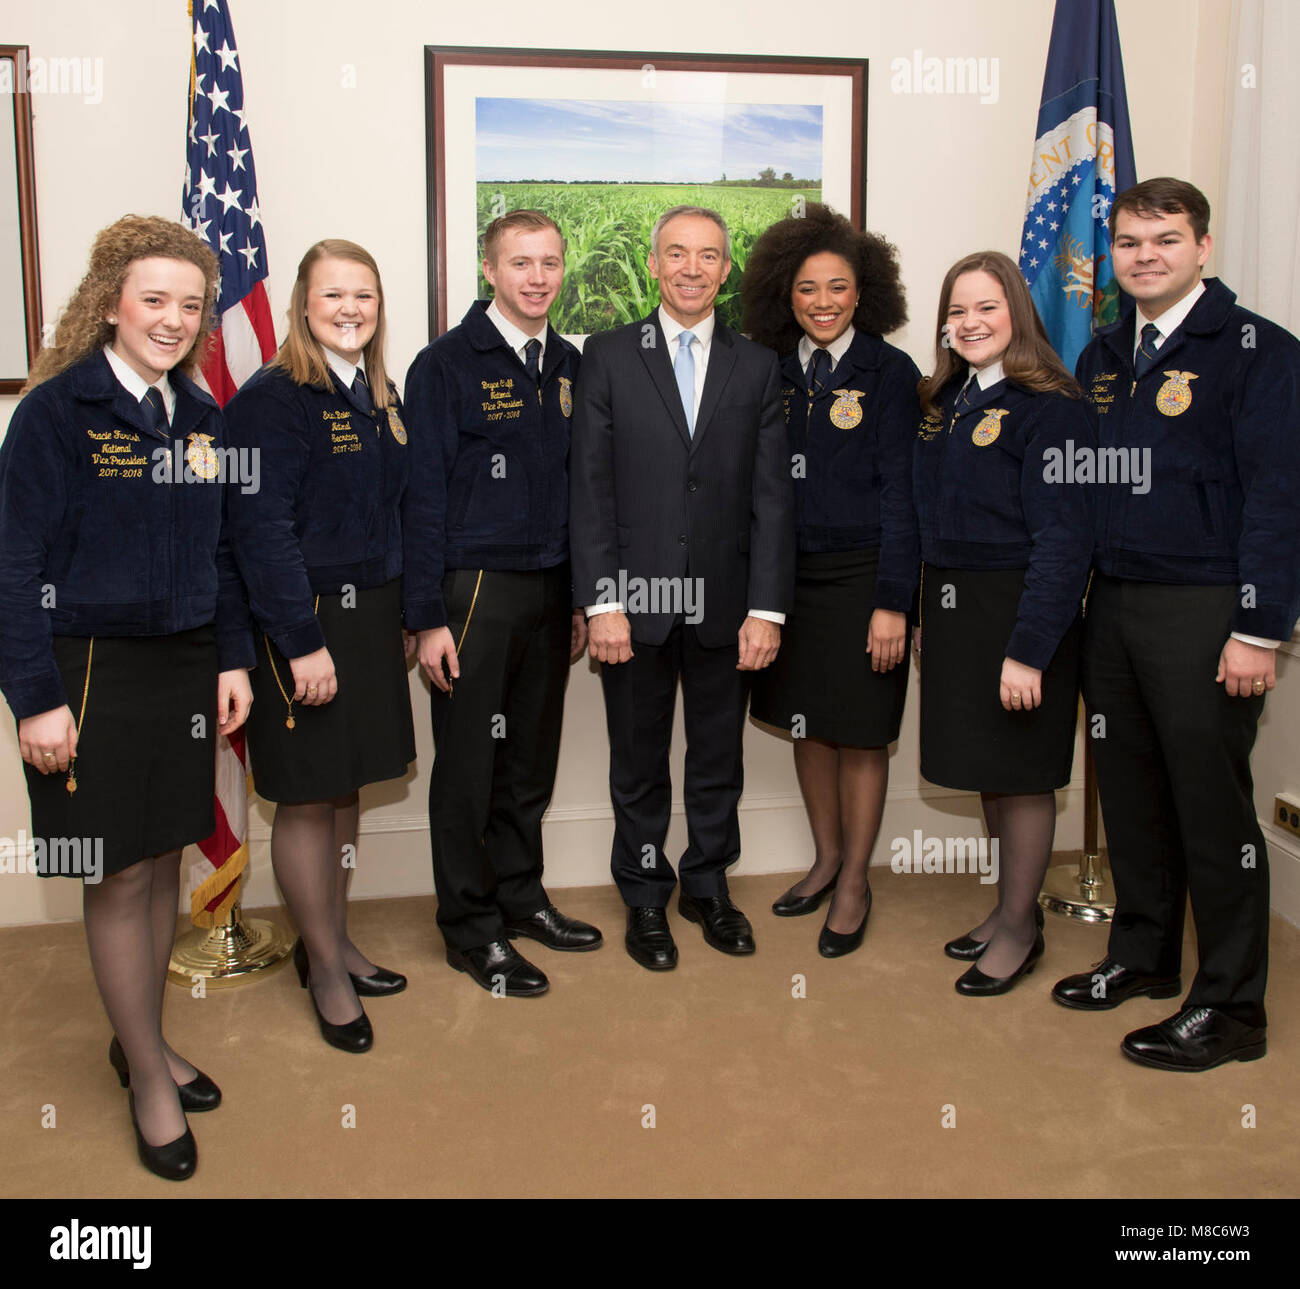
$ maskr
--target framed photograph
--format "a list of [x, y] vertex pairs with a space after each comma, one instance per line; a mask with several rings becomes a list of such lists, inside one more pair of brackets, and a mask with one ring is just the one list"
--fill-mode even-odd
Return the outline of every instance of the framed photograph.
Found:
[[652, 224], [663, 210], [682, 203], [716, 208], [728, 224], [732, 240], [732, 270], [717, 300], [718, 312], [732, 326], [738, 323], [739, 289], [750, 246], [767, 227], [813, 201], [825, 201], [861, 227], [865, 210], [867, 61], [859, 60], [568, 51], [498, 50], [427, 46], [426, 51], [427, 188], [429, 255], [429, 322], [431, 339], [459, 321], [474, 299], [488, 293], [481, 275], [481, 234], [492, 219], [513, 209], [538, 208], [557, 221], [566, 238], [566, 278], [550, 319], [560, 333], [580, 337], [645, 316], [659, 299], [646, 263]]

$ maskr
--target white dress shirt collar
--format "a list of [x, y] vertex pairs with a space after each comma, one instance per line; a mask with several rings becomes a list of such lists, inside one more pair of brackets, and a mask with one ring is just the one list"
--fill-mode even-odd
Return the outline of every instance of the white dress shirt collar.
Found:
[[690, 330], [698, 343], [701, 352], [706, 354], [710, 346], [715, 324], [716, 314], [712, 309], [709, 314], [689, 327], [685, 327], [670, 316], [661, 304], [658, 309], [659, 322], [670, 348], [669, 354], [670, 360], [674, 357], [676, 342], [683, 331]]
[[982, 391], [990, 388], [999, 382], [1005, 379], [1003, 361], [999, 359], [978, 371], [971, 365], [967, 374], [976, 376], [978, 388]]
[[345, 388], [351, 389], [357, 370], [365, 371], [364, 354], [359, 362], [355, 364], [327, 346], [321, 346], [331, 370], [338, 376]]
[[1157, 317], [1151, 318], [1145, 315], [1140, 305], [1137, 307], [1135, 320], [1134, 351], [1137, 349], [1143, 327], [1149, 323], [1154, 323], [1158, 330], [1157, 347], [1158, 349], [1183, 322], [1205, 290], [1203, 281], [1198, 280], [1194, 288], [1185, 296]]
[[805, 333], [801, 338], [798, 345], [798, 356], [800, 367], [806, 369], [816, 348], [826, 348], [831, 356], [832, 372], [852, 343], [855, 333], [855, 328], [851, 325], [843, 333], [829, 344], [824, 346], [817, 345]]
[[491, 320], [507, 343], [520, 359], [526, 363], [525, 348], [530, 341], [535, 340], [540, 344], [541, 348], [538, 355], [539, 369], [545, 354], [547, 326], [543, 325], [540, 332], [535, 336], [530, 336], [505, 317], [493, 299], [489, 304], [486, 310], [487, 317]]
[[169, 423], [173, 420], [176, 401], [176, 394], [165, 372], [153, 386], [148, 383], [113, 350], [110, 345], [105, 345], [103, 351], [117, 380], [139, 403], [149, 388], [156, 388], [160, 393]]

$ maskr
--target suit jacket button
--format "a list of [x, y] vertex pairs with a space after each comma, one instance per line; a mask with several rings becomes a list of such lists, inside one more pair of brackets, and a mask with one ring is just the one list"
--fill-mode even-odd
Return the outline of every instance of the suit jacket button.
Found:
[[695, 480], [689, 481], [687, 486], [689, 492], [693, 492], [697, 491], [697, 485]]
[[685, 534], [680, 534], [678, 537], [678, 541], [680, 545], [686, 545], [688, 540], [687, 535]]

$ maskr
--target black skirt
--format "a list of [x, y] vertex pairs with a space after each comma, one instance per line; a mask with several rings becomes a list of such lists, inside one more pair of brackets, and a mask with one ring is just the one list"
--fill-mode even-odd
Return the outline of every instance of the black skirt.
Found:
[[381, 587], [355, 592], [355, 606], [346, 608], [340, 595], [317, 597], [317, 614], [336, 672], [338, 690], [334, 700], [320, 707], [293, 702], [294, 684], [290, 664], [262, 632], [256, 632], [257, 666], [251, 675], [254, 695], [247, 736], [254, 788], [261, 797], [274, 802], [301, 803], [345, 796], [370, 783], [401, 777], [416, 754], [401, 626], [401, 581], [397, 579]]
[[[211, 625], [172, 635], [136, 637], [53, 637], [53, 649], [73, 719], [81, 718], [76, 758], [69, 772], [44, 775], [25, 764], [38, 871], [47, 876], [74, 876], [96, 881], [145, 859], [203, 840], [214, 831], [215, 750], [218, 667]], [[67, 791], [69, 780], [75, 780], [76, 792]]]
[[[754, 676], [750, 713], [758, 720], [794, 733], [856, 747], [882, 747], [898, 739], [907, 688], [909, 648], [901, 662], [888, 672], [874, 672], [866, 648], [877, 576], [878, 548], [840, 552], [802, 553], [798, 557], [794, 606], [782, 631], [780, 652], [772, 665]], [[798, 716], [804, 718], [799, 730], [794, 728]]]
[[1005, 650], [1015, 626], [1026, 570], [954, 570], [925, 566], [921, 602], [921, 655], [920, 770], [927, 781], [955, 789], [1017, 795], [1052, 791], [1066, 785], [1070, 779], [1079, 693], [1081, 620], [1076, 616], [1042, 677], [1042, 706], [1031, 711], [1006, 711], [1000, 702], [1000, 679]]

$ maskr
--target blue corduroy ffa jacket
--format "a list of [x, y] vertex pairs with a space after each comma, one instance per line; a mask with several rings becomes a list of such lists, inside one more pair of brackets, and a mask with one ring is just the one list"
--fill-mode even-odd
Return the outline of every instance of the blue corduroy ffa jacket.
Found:
[[954, 405], [965, 378], [954, 378], [938, 397], [940, 416], [922, 419], [916, 438], [913, 480], [923, 562], [933, 566], [966, 569], [1027, 569], [1016, 625], [1005, 649], [1006, 656], [1041, 670], [1046, 668], [1080, 608], [1092, 555], [1093, 501], [1091, 485], [1066, 480], [1062, 463], [1095, 448], [1095, 427], [1086, 402], [1057, 393], [1035, 393], [1004, 380], [971, 396], [969, 407], [958, 414]]
[[[177, 397], [172, 424], [166, 432], [153, 429], [146, 409], [119, 383], [102, 352], [98, 351], [33, 389], [16, 408], [0, 451], [0, 687], [18, 719], [61, 707], [67, 700], [51, 646], [52, 636], [151, 636], [173, 634], [213, 622], [221, 670], [254, 665], [254, 651], [244, 590], [223, 529], [223, 492], [215, 464], [224, 439], [223, 416], [209, 395], [177, 371], [168, 375]], [[187, 460], [196, 451], [202, 474], [173, 467], [177, 445]]]
[[364, 411], [362, 402], [331, 373], [329, 389], [296, 384], [285, 370], [268, 364], [241, 388], [225, 409], [231, 443], [260, 453], [260, 487], [254, 493], [230, 486], [228, 502], [232, 545], [248, 588], [250, 606], [260, 626], [286, 658], [297, 658], [326, 645], [315, 611], [315, 595], [379, 587], [402, 575], [401, 503], [408, 476], [408, 435], [397, 396], [387, 410]]
[[858, 331], [832, 372], [828, 387], [814, 399], [808, 397], [806, 374], [800, 365], [797, 349], [781, 360], [782, 396], [792, 462], [797, 548], [802, 553], [841, 551], [880, 547], [874, 607], [906, 613], [911, 607], [920, 569], [911, 487], [912, 446], [920, 414], [916, 390], [920, 374], [909, 356], [880, 338]]
[[580, 361], [577, 349], [548, 327], [539, 389], [486, 313], [487, 300], [472, 304], [461, 323], [425, 348], [413, 361], [406, 379], [406, 404], [411, 430], [412, 473], [403, 512], [405, 550], [404, 611], [408, 630], [442, 627], [448, 622], [441, 588], [445, 571], [458, 568], [525, 571], [554, 567], [568, 560], [568, 457], [574, 386]]
[[1150, 464], [1148, 490], [1109, 486], [1098, 489], [1095, 563], [1099, 571], [1118, 578], [1166, 583], [1238, 586], [1240, 591], [1231, 630], [1268, 639], [1288, 639], [1300, 612], [1300, 342], [1284, 329], [1237, 305], [1235, 295], [1217, 279], [1205, 279], [1205, 292], [1158, 352], [1155, 367], [1134, 381], [1135, 306], [1130, 306], [1120, 321], [1100, 331], [1080, 357], [1076, 374], [1098, 415], [1100, 449], [1141, 455]]

